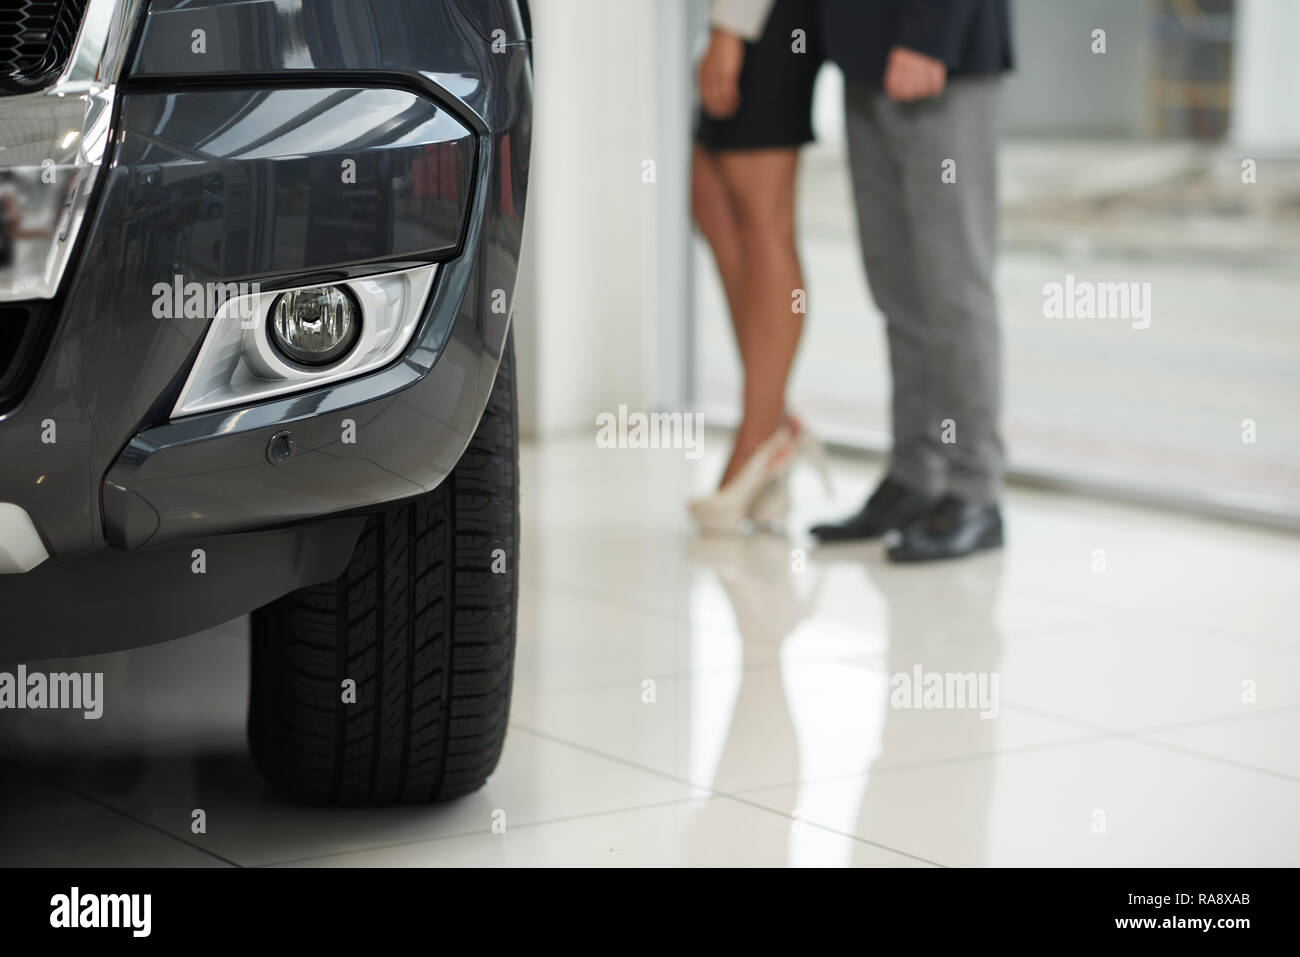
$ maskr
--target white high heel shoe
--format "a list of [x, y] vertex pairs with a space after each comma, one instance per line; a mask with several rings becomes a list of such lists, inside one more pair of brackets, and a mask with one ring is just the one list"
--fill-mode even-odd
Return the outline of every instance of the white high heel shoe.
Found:
[[790, 428], [783, 426], [759, 447], [730, 482], [711, 495], [690, 501], [689, 508], [699, 527], [707, 533], [728, 533], [737, 531], [747, 519], [759, 524], [774, 523], [788, 512], [789, 502], [787, 480], [796, 452], [794, 434]]
[[790, 481], [789, 471], [785, 471], [771, 480], [755, 500], [747, 516], [756, 527], [766, 531], [781, 531], [790, 512], [791, 502], [789, 487]]
[[789, 426], [793, 434], [798, 455], [808, 461], [819, 474], [828, 497], [834, 497], [834, 489], [825, 445], [804, 427], [801, 421], [793, 416], [788, 416]]

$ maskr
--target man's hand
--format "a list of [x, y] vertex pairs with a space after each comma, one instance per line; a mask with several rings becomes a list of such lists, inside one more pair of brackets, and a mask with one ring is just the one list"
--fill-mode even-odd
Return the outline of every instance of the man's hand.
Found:
[[706, 113], [715, 119], [724, 120], [734, 116], [740, 105], [739, 79], [745, 56], [745, 43], [739, 36], [714, 28], [708, 48], [698, 67], [698, 81], [701, 104]]
[[884, 91], [892, 99], [899, 102], [907, 102], [939, 96], [943, 93], [946, 83], [946, 65], [941, 61], [903, 47], [895, 47], [890, 51], [884, 78]]

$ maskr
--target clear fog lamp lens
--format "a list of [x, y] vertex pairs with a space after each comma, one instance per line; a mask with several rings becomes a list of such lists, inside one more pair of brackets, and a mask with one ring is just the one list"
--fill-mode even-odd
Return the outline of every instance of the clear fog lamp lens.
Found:
[[282, 294], [273, 301], [270, 314], [271, 341], [284, 356], [300, 365], [321, 366], [337, 362], [348, 354], [358, 339], [361, 323], [360, 308], [351, 293], [339, 286], [320, 286]]

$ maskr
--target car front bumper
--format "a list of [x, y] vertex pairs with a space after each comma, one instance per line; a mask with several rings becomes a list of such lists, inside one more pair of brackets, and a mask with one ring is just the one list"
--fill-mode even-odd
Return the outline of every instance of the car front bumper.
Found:
[[[320, 0], [152, 1], [138, 28], [133, 56], [117, 89], [112, 142], [64, 281], [44, 310], [42, 353], [20, 398], [0, 414], [0, 501], [28, 518], [50, 560], [22, 574], [0, 574], [0, 605], [6, 612], [0, 655], [25, 647], [104, 649], [171, 638], [240, 614], [295, 588], [338, 575], [361, 525], [347, 516], [430, 490], [455, 467], [487, 403], [507, 334], [518, 264], [530, 137], [531, 70], [515, 3], [401, 3], [384, 0], [339, 5]], [[172, 409], [208, 330], [208, 320], [158, 319], [151, 307], [155, 285], [176, 275], [202, 282], [256, 282], [266, 289], [350, 279], [437, 262], [437, 278], [408, 348], [397, 361], [372, 373], [264, 401], [176, 418]], [[94, 592], [103, 634], [90, 642], [39, 609], [62, 589], [69, 603]], [[374, 91], [402, 91], [412, 105], [397, 115], [347, 106]], [[266, 452], [273, 436], [291, 432], [295, 454], [278, 464]], [[367, 191], [342, 191], [337, 170], [351, 159]], [[516, 41], [494, 52], [492, 30], [499, 26]], [[189, 53], [196, 29], [209, 41], [202, 57]], [[191, 570], [196, 549], [207, 557], [204, 574]], [[337, 122], [319, 122], [322, 101], [335, 111]], [[71, 631], [68, 639], [28, 636]]]

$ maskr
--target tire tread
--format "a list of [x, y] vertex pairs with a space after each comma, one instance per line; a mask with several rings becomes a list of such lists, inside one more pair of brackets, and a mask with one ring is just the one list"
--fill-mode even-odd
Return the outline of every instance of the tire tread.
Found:
[[[508, 339], [489, 404], [466, 451], [447, 479], [432, 491], [368, 518], [347, 570], [336, 581], [298, 590], [252, 614], [252, 692], [250, 696], [249, 739], [255, 762], [276, 788], [301, 801], [350, 805], [418, 803], [452, 798], [479, 788], [495, 768], [503, 746], [509, 711], [517, 612], [518, 454], [512, 343]], [[342, 681], [356, 680], [356, 704], [341, 702]], [[493, 551], [505, 549], [506, 573], [493, 574]]]

